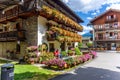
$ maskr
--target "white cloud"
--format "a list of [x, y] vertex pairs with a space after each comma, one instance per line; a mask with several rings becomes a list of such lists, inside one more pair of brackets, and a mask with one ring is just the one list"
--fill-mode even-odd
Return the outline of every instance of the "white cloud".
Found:
[[93, 28], [89, 26], [82, 25], [83, 27], [83, 32], [79, 32], [80, 35], [82, 35], [89, 32], [91, 30], [93, 30]]
[[89, 26], [87, 26], [81, 25], [83, 26], [83, 30], [85, 31], [89, 31], [94, 29], [93, 28]]
[[120, 3], [120, 0], [86, 0], [88, 1], [84, 0], [62, 0], [66, 3], [67, 1], [67, 5], [75, 11], [79, 11], [85, 13], [89, 12], [90, 11], [98, 11], [99, 13], [99, 9], [101, 9], [103, 5], [107, 4], [108, 5], [113, 4]]
[[91, 20], [93, 18], [91, 17], [87, 17], [88, 20]]
[[106, 0], [105, 3], [106, 4], [112, 4], [119, 3], [120, 1], [120, 0]]
[[63, 2], [68, 3], [70, 1], [68, 0], [62, 0]]
[[112, 4], [106, 8], [106, 10], [111, 9], [120, 9], [120, 3], [114, 3], [116, 4]]
[[100, 13], [100, 10], [97, 10], [96, 13]]
[[95, 12], [90, 15], [96, 15], [98, 13]]
[[86, 31], [82, 32], [77, 33], [81, 35], [82, 35], [88, 32]]

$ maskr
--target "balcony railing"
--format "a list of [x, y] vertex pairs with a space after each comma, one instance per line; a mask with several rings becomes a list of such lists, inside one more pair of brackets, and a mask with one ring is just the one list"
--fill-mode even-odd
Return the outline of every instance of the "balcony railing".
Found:
[[116, 36], [111, 36], [113, 37], [95, 37], [95, 40], [98, 41], [115, 41], [120, 40], [120, 37]]
[[115, 26], [113, 27], [105, 27], [99, 28], [95, 28], [95, 31], [101, 31], [110, 30], [114, 30], [112, 29], [117, 30], [115, 29], [120, 29], [120, 26]]
[[112, 18], [110, 19], [106, 19], [106, 21], [104, 22], [108, 23], [113, 22], [117, 22], [119, 20], [116, 18]]
[[23, 41], [26, 39], [25, 34], [25, 30], [20, 30], [22, 31], [14, 31], [4, 32], [0, 32], [0, 41], [14, 41], [18, 40]]
[[[3, 22], [8, 20], [12, 20], [16, 18], [24, 16], [28, 16], [31, 15], [32, 11], [35, 10], [36, 6], [35, 7], [36, 2], [35, 1], [37, 0], [30, 0], [32, 1], [28, 1], [24, 3], [25, 4], [20, 6], [19, 4], [19, 6], [15, 6], [11, 9], [4, 12], [4, 15], [2, 11], [0, 14], [0, 22]], [[28, 13], [29, 13], [29, 14], [28, 15]]]

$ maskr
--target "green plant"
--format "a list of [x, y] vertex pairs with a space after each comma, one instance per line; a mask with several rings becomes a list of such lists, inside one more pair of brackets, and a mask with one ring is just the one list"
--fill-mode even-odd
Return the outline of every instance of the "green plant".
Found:
[[75, 50], [76, 55], [83, 55], [82, 52], [81, 53], [78, 47], [76, 47]]
[[67, 64], [70, 68], [74, 62], [74, 59], [73, 58], [69, 58], [65, 60], [64, 60]]
[[89, 48], [93, 46], [93, 43], [91, 42], [89, 42], [86, 44]]
[[84, 43], [80, 42], [79, 41], [78, 46], [79, 49], [82, 48], [83, 44]]
[[73, 55], [73, 51], [72, 50], [68, 50], [68, 55], [71, 55], [69, 56]]
[[40, 62], [47, 61], [51, 60], [51, 59], [55, 58], [53, 53], [49, 52], [51, 53], [46, 52], [48, 53], [44, 53], [40, 55], [40, 61], [39, 59]]
[[40, 44], [38, 47], [38, 51], [41, 52], [42, 50], [42, 46]]
[[72, 53], [72, 50], [68, 50], [68, 53]]
[[61, 51], [62, 56], [64, 57], [68, 56], [67, 55], [66, 51]]

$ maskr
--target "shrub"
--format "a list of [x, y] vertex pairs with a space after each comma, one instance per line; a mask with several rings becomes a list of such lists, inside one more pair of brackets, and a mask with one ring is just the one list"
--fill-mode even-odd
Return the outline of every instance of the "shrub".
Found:
[[70, 68], [74, 62], [74, 59], [73, 58], [69, 58], [65, 60], [65, 61]]
[[55, 58], [53, 53], [52, 52], [48, 53], [49, 52], [45, 53], [44, 53], [40, 55], [40, 62], [42, 62], [50, 60]]
[[92, 42], [88, 42], [87, 45], [89, 48], [93, 46], [93, 43]]
[[74, 53], [72, 50], [68, 50], [68, 55], [72, 56]]
[[76, 55], [82, 55], [82, 51], [81, 53], [78, 47], [76, 47], [75, 50]]
[[80, 49], [83, 45], [83, 43], [81, 42], [78, 43], [78, 48]]
[[27, 47], [27, 49], [28, 52], [32, 52], [36, 51], [38, 47], [36, 46], [31, 46]]
[[66, 57], [67, 55], [66, 51], [62, 51], [61, 53], [62, 57]]

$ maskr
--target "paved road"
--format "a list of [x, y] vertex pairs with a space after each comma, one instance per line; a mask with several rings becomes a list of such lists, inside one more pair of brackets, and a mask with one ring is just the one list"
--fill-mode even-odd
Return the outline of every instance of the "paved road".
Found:
[[120, 53], [112, 52], [99, 52], [98, 55], [98, 57], [92, 61], [88, 63], [83, 65], [84, 66], [80, 66], [77, 70], [76, 68], [75, 70], [64, 74], [56, 77], [50, 80], [120, 80]]

